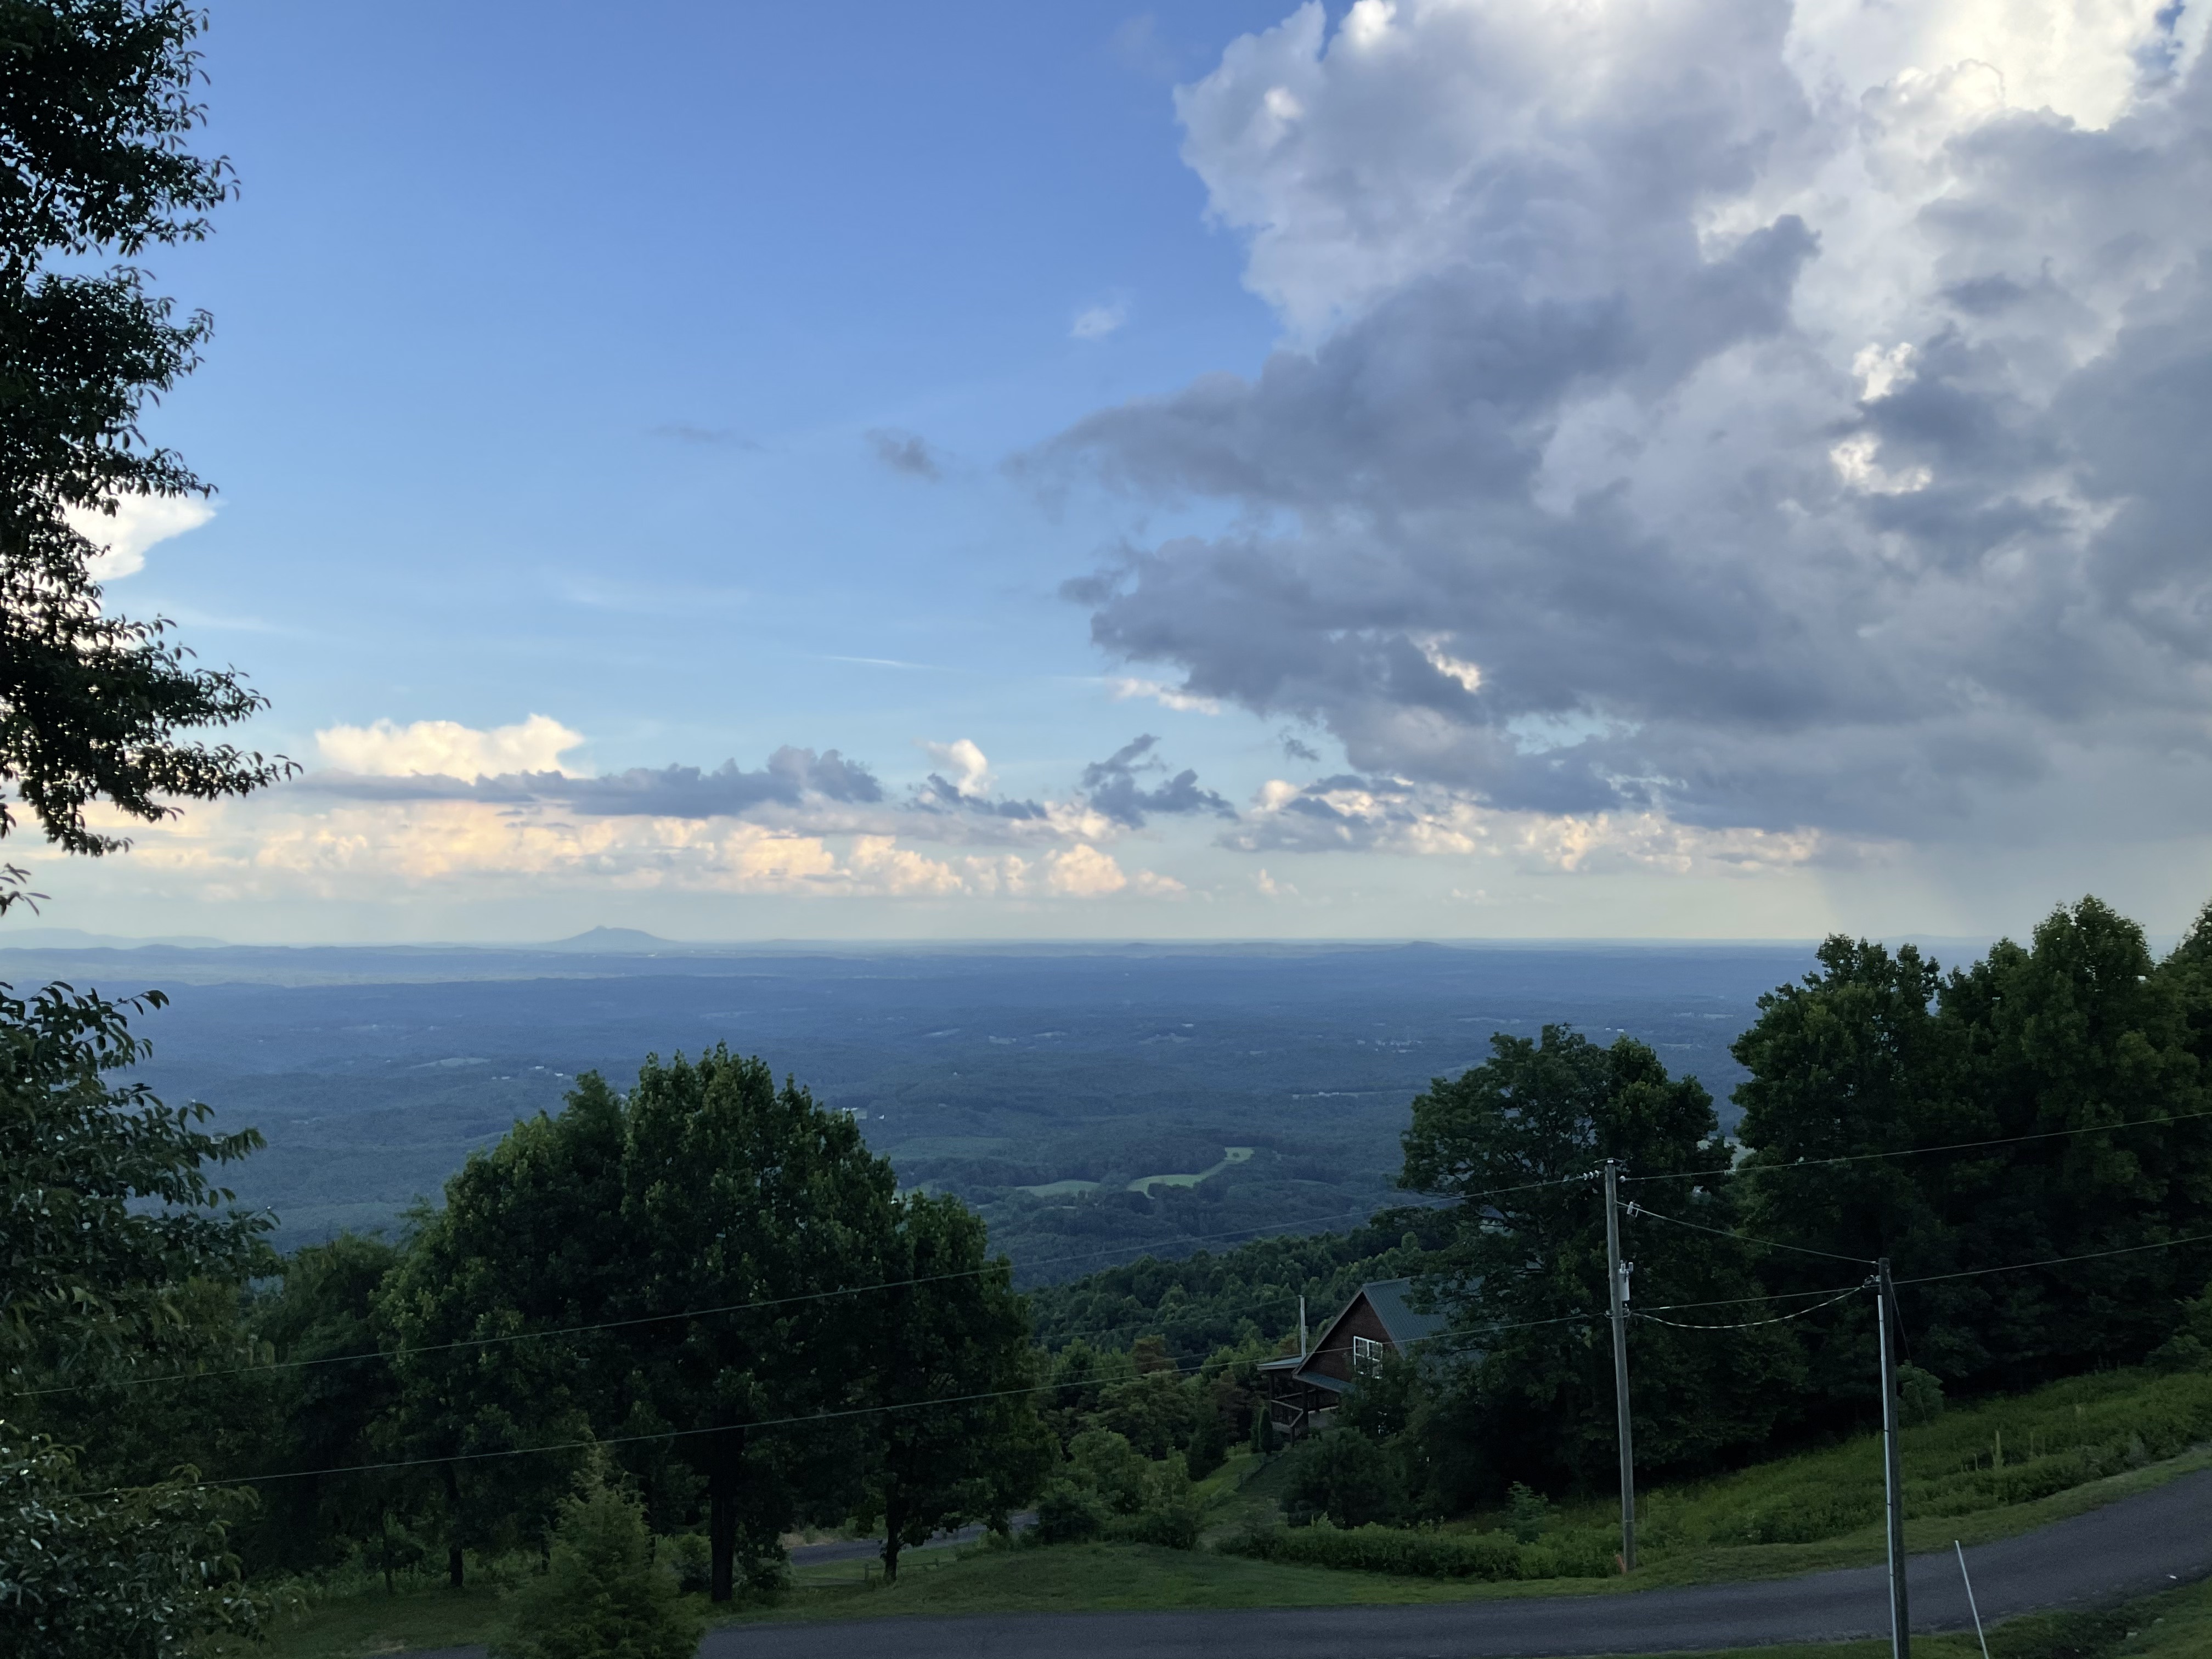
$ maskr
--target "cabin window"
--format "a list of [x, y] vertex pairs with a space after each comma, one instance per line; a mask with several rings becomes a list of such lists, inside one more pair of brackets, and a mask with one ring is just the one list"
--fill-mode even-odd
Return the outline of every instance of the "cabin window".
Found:
[[1384, 1343], [1372, 1339], [1355, 1335], [1352, 1340], [1352, 1353], [1353, 1370], [1359, 1375], [1369, 1375], [1379, 1370], [1386, 1347]]

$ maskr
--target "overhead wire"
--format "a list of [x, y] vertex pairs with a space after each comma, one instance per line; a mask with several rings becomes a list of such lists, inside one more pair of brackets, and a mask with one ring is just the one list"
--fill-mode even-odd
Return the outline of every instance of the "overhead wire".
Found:
[[1819, 1312], [1869, 1288], [1870, 1281], [1848, 1287], [1830, 1296], [1829, 1299], [1815, 1305], [1763, 1319], [1718, 1324], [1668, 1320], [1632, 1307], [1627, 1310], [1631, 1317], [1675, 1328], [1714, 1331], [1737, 1330], [1785, 1322]]
[[[934, 1396], [726, 1424], [572, 1440], [532, 1446], [489, 1449], [305, 1470], [279, 1471], [187, 1483], [191, 1490], [214, 1489], [295, 1479], [306, 1479], [502, 1459], [586, 1449], [695, 1437], [702, 1435], [831, 1422], [942, 1405], [958, 1404], [1079, 1389], [1087, 1385], [1080, 1380], [1046, 1380], [1017, 1388]], [[1578, 1313], [1548, 1319], [1499, 1323], [1459, 1332], [1439, 1332], [1410, 1340], [1419, 1342], [1449, 1336], [1480, 1336], [1504, 1331], [1589, 1321], [1597, 1316]], [[1160, 1368], [1148, 1374], [1194, 1375], [1214, 1362], [1211, 1357], [1205, 1360]], [[99, 1498], [149, 1490], [143, 1486], [117, 1486], [82, 1496]]]
[[[468, 1348], [477, 1348], [730, 1314], [970, 1278], [997, 1271], [1002, 1258], [973, 1268], [797, 1293], [788, 1296], [450, 1340], [392, 1350], [368, 1350], [345, 1354], [213, 1369], [176, 1371], [16, 1391], [15, 1398], [31, 1398], [113, 1387], [132, 1387], [181, 1381], [233, 1377]], [[1024, 1263], [1026, 1269], [1124, 1252], [1212, 1242], [1288, 1227], [1308, 1226], [1353, 1216], [1383, 1214], [1389, 1209], [1437, 1209], [1453, 1200], [1411, 1203], [1369, 1210], [1367, 1206], [1146, 1243], [1128, 1243]], [[1511, 1187], [1468, 1196], [1474, 1199], [1529, 1189], [1526, 1187]], [[1565, 1185], [1571, 1178], [1533, 1185]]]
[[1870, 1267], [1875, 1264], [1874, 1258], [1858, 1258], [1828, 1251], [1771, 1240], [1729, 1230], [1712, 1227], [1663, 1214], [1632, 1201], [1622, 1208], [1627, 1218], [1645, 1217], [1680, 1226], [1770, 1249], [1785, 1250]]
[[[844, 1420], [939, 1405], [967, 1403], [1083, 1387], [1080, 1382], [1048, 1380], [1014, 1389], [938, 1396], [744, 1422], [568, 1441], [528, 1447], [502, 1448], [304, 1470], [281, 1471], [191, 1483], [196, 1490], [499, 1459], [568, 1450], [695, 1437], [703, 1434]], [[2212, 1232], [2134, 1247], [1894, 1280], [1901, 1285], [2057, 1266], [2197, 1243], [2212, 1243]], [[1838, 1290], [1727, 1299], [1735, 1303], [1823, 1294], [1829, 1299], [1813, 1307], [1767, 1319], [1717, 1325], [1664, 1320], [1650, 1311], [1630, 1309], [1630, 1316], [1685, 1329], [1732, 1330], [1778, 1323], [1819, 1312], [1870, 1287], [1870, 1280]], [[1501, 1322], [1411, 1339], [1411, 1342], [1475, 1338], [1510, 1331], [1571, 1323], [1596, 1323], [1607, 1316], [1582, 1311], [1540, 1320]], [[1164, 1368], [1176, 1376], [1192, 1375], [1214, 1362], [1209, 1359]], [[86, 1496], [100, 1498], [146, 1490], [143, 1487], [118, 1487]], [[1727, 1303], [1659, 1304], [1662, 1312]]]
[[1856, 1163], [1978, 1149], [2083, 1134], [2110, 1132], [2212, 1118], [2212, 1109], [2046, 1131], [1911, 1148], [1754, 1165], [1747, 1170], [1741, 1166], [1717, 1171], [1686, 1171], [1620, 1177], [1623, 1183], [1722, 1178], [1732, 1175], [1761, 1175]]
[[2196, 1243], [2212, 1243], [2212, 1232], [2142, 1244], [2027, 1262], [1963, 1270], [1949, 1273], [1893, 1279], [1899, 1285], [1931, 1283], [2091, 1261]]
[[[1047, 1380], [1015, 1389], [971, 1392], [728, 1424], [574, 1440], [526, 1447], [500, 1448], [303, 1470], [279, 1471], [191, 1483], [193, 1489], [212, 1489], [282, 1480], [372, 1473], [693, 1437], [705, 1434], [837, 1421], [941, 1405], [961, 1404], [1083, 1387], [1079, 1381]], [[2209, 1233], [2133, 1247], [1896, 1280], [1900, 1285], [1929, 1283], [1976, 1275], [2057, 1266], [2212, 1240]], [[1776, 1323], [1819, 1312], [1870, 1287], [1869, 1281], [1833, 1291], [1785, 1293], [1782, 1295], [1827, 1295], [1828, 1300], [1810, 1308], [1767, 1319], [1719, 1326], [1658, 1319], [1654, 1313], [1632, 1309], [1630, 1316], [1680, 1328], [1716, 1330], [1741, 1329]], [[1474, 1338], [1514, 1330], [1572, 1323], [1596, 1323], [1608, 1316], [1580, 1311], [1541, 1320], [1500, 1322], [1456, 1331], [1436, 1332], [1408, 1342]], [[1198, 1373], [1214, 1362], [1212, 1358], [1192, 1364], [1164, 1368], [1177, 1376]], [[127, 1494], [149, 1488], [120, 1486], [84, 1495], [94, 1498]], [[1717, 1303], [1661, 1304], [1661, 1311], [1724, 1304]], [[1736, 1302], [1783, 1298], [1733, 1298]]]

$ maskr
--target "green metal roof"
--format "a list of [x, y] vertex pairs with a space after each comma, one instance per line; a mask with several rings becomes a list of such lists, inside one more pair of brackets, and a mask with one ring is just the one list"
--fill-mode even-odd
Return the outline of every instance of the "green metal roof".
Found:
[[1448, 1327], [1445, 1318], [1438, 1314], [1417, 1312], [1408, 1305], [1407, 1296], [1413, 1282], [1408, 1278], [1365, 1284], [1361, 1288], [1395, 1344], [1402, 1348], [1443, 1331]]

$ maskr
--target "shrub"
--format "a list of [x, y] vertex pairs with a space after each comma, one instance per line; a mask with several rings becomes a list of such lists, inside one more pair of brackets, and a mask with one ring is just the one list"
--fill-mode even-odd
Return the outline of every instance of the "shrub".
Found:
[[1323, 1522], [1304, 1528], [1249, 1531], [1222, 1544], [1223, 1552], [1288, 1564], [1417, 1577], [1501, 1581], [1541, 1577], [1607, 1576], [1614, 1570], [1608, 1543], [1594, 1536], [1577, 1535], [1539, 1546], [1523, 1546], [1504, 1534], [1454, 1534], [1370, 1525], [1341, 1529]]
[[1226, 1458], [1228, 1437], [1217, 1413], [1208, 1410], [1201, 1414], [1190, 1438], [1188, 1452], [1188, 1462], [1193, 1479], [1202, 1479], [1211, 1474], [1220, 1467]]
[[1080, 1541], [1099, 1535], [1108, 1518], [1105, 1507], [1089, 1486], [1063, 1476], [1051, 1480], [1037, 1502], [1035, 1534], [1042, 1543], [1051, 1544]]
[[1200, 1510], [1196, 1503], [1187, 1497], [1157, 1502], [1148, 1506], [1133, 1519], [1115, 1528], [1115, 1534], [1134, 1541], [1186, 1551], [1194, 1547], [1203, 1522]]
[[549, 1570], [515, 1596], [492, 1650], [495, 1659], [693, 1659], [704, 1623], [696, 1608], [682, 1601], [672, 1575], [656, 1568], [641, 1504], [606, 1483], [601, 1463], [595, 1460], [581, 1477], [576, 1495], [564, 1504], [551, 1547]]
[[1907, 1363], [1898, 1367], [1900, 1402], [1899, 1416], [1904, 1427], [1922, 1427], [1934, 1423], [1944, 1410], [1945, 1401], [1942, 1382], [1933, 1374]]
[[2212, 1371], [2212, 1285], [2208, 1285], [2203, 1293], [2182, 1304], [2182, 1316], [2176, 1333], [2148, 1357], [2153, 1368], [2167, 1373]]
[[1133, 1516], [1145, 1506], [1152, 1486], [1152, 1466], [1121, 1433], [1104, 1429], [1090, 1429], [1076, 1435], [1069, 1444], [1070, 1478], [1090, 1489], [1110, 1512]]
[[1389, 1456], [1371, 1438], [1352, 1429], [1333, 1429], [1318, 1435], [1297, 1451], [1285, 1504], [1295, 1525], [1323, 1515], [1339, 1526], [1356, 1528], [1397, 1519], [1403, 1504]]
[[1547, 1498], [1517, 1481], [1510, 1487], [1508, 1528], [1518, 1543], [1533, 1544], [1540, 1535], [1549, 1518], [1550, 1504]]
[[709, 1589], [711, 1582], [711, 1551], [707, 1539], [699, 1534], [683, 1534], [664, 1540], [669, 1561], [680, 1592], [702, 1595]]

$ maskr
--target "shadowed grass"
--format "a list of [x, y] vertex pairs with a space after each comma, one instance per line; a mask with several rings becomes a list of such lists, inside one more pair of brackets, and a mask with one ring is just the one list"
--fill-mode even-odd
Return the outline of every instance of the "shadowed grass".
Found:
[[[1645, 1500], [1644, 1563], [1633, 1579], [1559, 1579], [1498, 1583], [1418, 1578], [1282, 1565], [1213, 1553], [1104, 1543], [1018, 1550], [980, 1546], [908, 1554], [895, 1587], [855, 1561], [799, 1571], [792, 1594], [776, 1607], [741, 1612], [728, 1622], [864, 1619], [890, 1615], [1407, 1604], [1586, 1594], [1780, 1577], [1881, 1561], [1879, 1441], [1865, 1436], [1704, 1482], [1657, 1490]], [[1909, 1547], [1919, 1553], [2014, 1535], [2212, 1465], [2212, 1376], [2157, 1376], [2137, 1370], [2073, 1380], [2014, 1398], [1956, 1407], [1905, 1436]], [[274, 1659], [343, 1659], [482, 1642], [496, 1616], [497, 1591], [420, 1587], [402, 1595], [325, 1595], [277, 1620], [270, 1646], [252, 1650]], [[2121, 1659], [2121, 1656], [2212, 1656], [2212, 1589], [2196, 1587], [2160, 1598], [2131, 1646], [2124, 1629], [2105, 1632], [2123, 1646], [2085, 1646], [2095, 1632], [2031, 1618], [1992, 1635], [1992, 1659]], [[1240, 1453], [1200, 1488], [1221, 1533], [1268, 1509], [1286, 1469]], [[1870, 1659], [1887, 1644], [1845, 1644], [1758, 1650], [1757, 1659]], [[1602, 1530], [1607, 1505], [1595, 1502], [1563, 1510], [1556, 1524], [1565, 1531]], [[1947, 1638], [1915, 1639], [1924, 1659], [1973, 1659], [1979, 1650]]]

